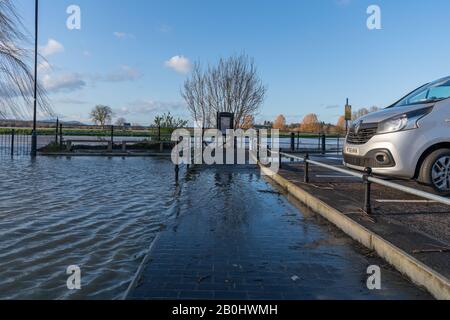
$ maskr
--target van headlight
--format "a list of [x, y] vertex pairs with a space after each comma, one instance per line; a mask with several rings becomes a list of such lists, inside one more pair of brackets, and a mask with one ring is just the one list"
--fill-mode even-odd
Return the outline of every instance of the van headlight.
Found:
[[381, 134], [397, 132], [401, 131], [414, 129], [418, 128], [418, 121], [427, 115], [432, 111], [433, 107], [429, 107], [417, 110], [394, 117], [385, 121], [381, 122], [378, 126], [377, 134]]

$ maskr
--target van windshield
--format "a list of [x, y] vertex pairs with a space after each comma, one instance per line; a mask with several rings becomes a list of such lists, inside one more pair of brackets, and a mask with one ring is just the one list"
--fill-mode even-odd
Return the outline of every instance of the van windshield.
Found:
[[416, 104], [429, 103], [439, 101], [450, 98], [450, 77], [441, 79], [423, 86], [418, 89], [414, 91], [398, 102], [391, 107], [399, 107], [412, 105]]

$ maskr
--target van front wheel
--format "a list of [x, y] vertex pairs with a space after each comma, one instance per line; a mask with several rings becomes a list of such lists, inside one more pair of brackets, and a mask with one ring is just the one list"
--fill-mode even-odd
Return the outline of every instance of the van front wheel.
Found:
[[442, 194], [450, 194], [450, 149], [439, 149], [427, 156], [422, 165], [419, 178], [419, 181], [434, 187], [435, 190]]

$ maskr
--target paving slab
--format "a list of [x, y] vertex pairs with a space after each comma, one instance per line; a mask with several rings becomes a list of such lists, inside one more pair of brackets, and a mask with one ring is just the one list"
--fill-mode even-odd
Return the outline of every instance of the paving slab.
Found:
[[[288, 198], [281, 188], [259, 176], [259, 170], [253, 169], [238, 170], [234, 167], [228, 168], [196, 168], [185, 177], [180, 193], [189, 201], [180, 205], [179, 216], [174, 225], [169, 226], [161, 233], [149, 252], [147, 258], [128, 293], [127, 299], [163, 299], [268, 300], [349, 299], [430, 299], [430, 295], [407, 280], [373, 253], [345, 235], [335, 227], [294, 200]], [[371, 265], [381, 265], [383, 277], [383, 288], [379, 291], [372, 291], [367, 288], [367, 268]], [[198, 187], [206, 187], [206, 194], [197, 194]], [[209, 199], [206, 207], [201, 197]]]

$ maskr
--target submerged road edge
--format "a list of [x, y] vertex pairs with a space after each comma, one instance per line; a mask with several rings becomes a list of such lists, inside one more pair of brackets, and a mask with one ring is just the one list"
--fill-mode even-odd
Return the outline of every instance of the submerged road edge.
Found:
[[316, 197], [302, 189], [268, 168], [260, 165], [261, 170], [264, 175], [271, 179], [288, 192], [288, 193], [336, 226], [349, 236], [363, 245], [368, 248], [375, 251], [379, 256], [385, 260], [400, 272], [405, 275], [414, 283], [419, 286], [423, 287], [437, 299], [442, 300], [450, 300], [450, 281], [445, 277], [428, 266], [424, 264], [390, 242], [366, 228]]
[[141, 277], [146, 266], [150, 260], [151, 254], [155, 245], [158, 241], [160, 237], [161, 233], [160, 231], [155, 237], [151, 243], [148, 249], [133, 278], [124, 294], [120, 300], [127, 300], [129, 296], [131, 291], [136, 287], [138, 286]]

